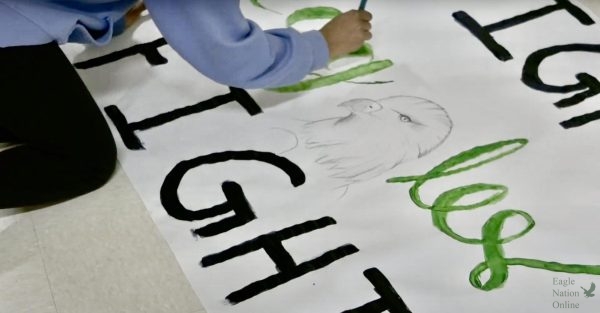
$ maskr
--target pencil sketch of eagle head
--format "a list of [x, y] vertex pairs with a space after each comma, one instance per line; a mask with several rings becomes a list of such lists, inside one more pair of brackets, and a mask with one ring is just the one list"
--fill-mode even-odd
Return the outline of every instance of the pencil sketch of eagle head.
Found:
[[451, 119], [441, 106], [427, 99], [409, 96], [395, 96], [378, 100], [364, 99], [353, 99], [339, 104], [340, 116], [307, 122], [304, 127], [301, 139], [306, 149], [316, 152], [315, 162], [323, 166], [328, 176], [340, 183], [337, 187], [346, 187], [351, 184], [373, 178], [389, 170], [406, 161], [419, 158], [427, 154], [443, 143], [448, 136], [453, 126]]

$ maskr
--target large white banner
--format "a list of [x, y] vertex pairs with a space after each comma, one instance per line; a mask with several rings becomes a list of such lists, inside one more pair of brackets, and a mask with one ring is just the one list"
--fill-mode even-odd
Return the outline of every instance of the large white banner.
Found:
[[[372, 0], [367, 4], [374, 17], [374, 38], [355, 55], [337, 61], [297, 85], [274, 90], [244, 90], [216, 84], [195, 71], [166, 44], [150, 19], [106, 48], [65, 47], [113, 128], [121, 163], [209, 313], [316, 312], [545, 312], [567, 310], [596, 313], [600, 306], [594, 283], [600, 283], [600, 239], [597, 229], [600, 218], [600, 115], [599, 111], [600, 21], [574, 0], [450, 1]], [[358, 1], [241, 0], [244, 13], [265, 28], [292, 26], [301, 30], [318, 27], [337, 14], [357, 7]]]

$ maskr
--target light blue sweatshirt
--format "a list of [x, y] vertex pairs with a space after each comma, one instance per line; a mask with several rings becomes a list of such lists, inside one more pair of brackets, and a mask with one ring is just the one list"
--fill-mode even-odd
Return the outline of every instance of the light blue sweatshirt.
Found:
[[[171, 47], [200, 72], [219, 83], [242, 88], [274, 87], [292, 84], [301, 80], [310, 72], [326, 66], [329, 58], [327, 44], [319, 31], [299, 32], [291, 28], [273, 29], [264, 31], [254, 22], [246, 19], [241, 13], [239, 0], [144, 0], [155, 23]], [[0, 0], [0, 47], [43, 44], [54, 41], [59, 43], [72, 42], [89, 43], [99, 45], [107, 44], [123, 25], [123, 15], [135, 4], [135, 0]]]

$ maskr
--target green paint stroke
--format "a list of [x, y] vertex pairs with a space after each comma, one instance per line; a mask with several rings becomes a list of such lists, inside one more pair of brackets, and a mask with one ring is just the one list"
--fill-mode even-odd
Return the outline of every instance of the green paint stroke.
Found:
[[347, 56], [352, 57], [369, 57], [372, 61], [374, 57], [374, 52], [372, 46], [366, 43], [359, 48], [359, 49], [351, 53]]
[[267, 9], [257, 0], [251, 0], [252, 6], [253, 4], [256, 8], [257, 7], [264, 9]]
[[[394, 81], [395, 80], [377, 81], [359, 81], [347, 80], [349, 81], [344, 81], [344, 83], [356, 84], [363, 85], [373, 85], [384, 84], [393, 83]], [[323, 77], [325, 76], [318, 73], [312, 72], [314, 73], [310, 73], [311, 76], [319, 77]]]
[[[461, 153], [446, 160], [425, 174], [420, 176], [397, 177], [388, 179], [388, 183], [400, 183], [415, 182], [408, 192], [412, 201], [420, 208], [430, 210], [432, 215], [433, 225], [443, 233], [461, 243], [482, 245], [484, 253], [485, 261], [479, 264], [471, 271], [469, 279], [472, 286], [481, 290], [489, 291], [502, 287], [508, 278], [509, 266], [522, 266], [532, 268], [565, 273], [600, 275], [600, 265], [590, 265], [568, 264], [521, 258], [506, 258], [503, 249], [503, 245], [523, 236], [533, 229], [535, 222], [529, 214], [523, 211], [515, 210], [505, 210], [498, 212], [489, 218], [482, 228], [482, 238], [466, 238], [456, 233], [447, 222], [449, 212], [472, 210], [497, 203], [504, 199], [508, 192], [508, 188], [502, 185], [486, 184], [479, 183], [455, 188], [445, 192], [438, 196], [431, 205], [424, 203], [420, 195], [420, 189], [427, 181], [464, 172], [498, 160], [523, 148], [529, 142], [525, 139], [514, 139], [477, 147]], [[523, 230], [516, 234], [502, 238], [502, 230], [506, 220], [515, 217], [521, 217], [528, 223]], [[492, 195], [476, 203], [458, 205], [457, 203], [466, 196], [491, 191]], [[481, 283], [481, 275], [487, 270], [491, 271], [488, 279], [485, 283]]]
[[318, 88], [332, 85], [341, 82], [367, 75], [377, 72], [392, 66], [393, 62], [390, 60], [383, 60], [381, 61], [374, 61], [348, 69], [348, 70], [335, 74], [322, 76], [317, 78], [309, 79], [293, 85], [270, 89], [269, 90], [282, 93], [300, 92]]
[[259, 2], [259, 0], [251, 0], [251, 4], [255, 6], [256, 7], [269, 11], [273, 12], [274, 13], [281, 14], [281, 13], [266, 7]]
[[326, 19], [332, 19], [343, 13], [336, 8], [330, 7], [311, 7], [298, 10], [289, 15], [286, 22], [288, 27], [289, 27], [301, 21], [311, 20]]
[[389, 80], [385, 81], [370, 81], [366, 82], [352, 81], [345, 81], [345, 83], [355, 84], [360, 85], [376, 85], [394, 83], [395, 81], [393, 80]]

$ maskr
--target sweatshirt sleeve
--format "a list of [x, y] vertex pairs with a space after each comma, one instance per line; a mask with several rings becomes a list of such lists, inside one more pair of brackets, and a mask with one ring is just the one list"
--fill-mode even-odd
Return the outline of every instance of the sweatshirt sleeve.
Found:
[[329, 54], [326, 42], [319, 31], [311, 31], [301, 33], [291, 28], [275, 29], [264, 31], [254, 22], [246, 19], [241, 12], [239, 0], [145, 0], [146, 5], [154, 21], [168, 43], [188, 62], [204, 75], [222, 84], [243, 88], [253, 88], [274, 87], [292, 84], [301, 80], [312, 71], [326, 66]]
[[22, 0], [0, 0], [0, 28], [0, 46], [34, 45], [55, 41], [59, 43], [73, 42], [103, 45], [109, 43], [114, 33], [114, 22], [121, 20], [127, 10], [135, 4], [136, 0], [56, 1]]

